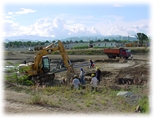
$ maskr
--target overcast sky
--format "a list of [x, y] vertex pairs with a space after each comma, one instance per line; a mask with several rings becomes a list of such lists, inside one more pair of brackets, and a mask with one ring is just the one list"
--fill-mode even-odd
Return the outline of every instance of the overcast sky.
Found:
[[129, 3], [117, 2], [102, 3], [104, 2], [88, 3], [84, 4], [80, 3], [72, 3], [68, 4], [63, 2], [64, 3], [58, 2], [60, 3], [45, 2], [36, 4], [27, 2], [27, 4], [23, 3], [17, 4], [19, 3], [8, 3], [8, 2], [4, 4], [3, 11], [3, 23], [4, 25], [3, 36], [11, 36], [32, 35], [42, 36], [57, 37], [83, 36], [90, 35], [113, 35], [134, 36], [137, 32], [141, 32], [150, 35], [150, 27], [151, 7], [149, 3], [144, 3], [140, 2], [136, 3], [131, 2]]

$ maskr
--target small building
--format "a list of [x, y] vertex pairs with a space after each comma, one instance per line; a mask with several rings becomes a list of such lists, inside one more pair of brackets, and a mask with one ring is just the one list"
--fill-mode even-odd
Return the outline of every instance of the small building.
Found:
[[114, 42], [93, 42], [93, 47], [116, 47], [116, 44], [118, 43]]
[[104, 47], [108, 48], [111, 47], [120, 47], [123, 45], [120, 43], [113, 42], [109, 42], [105, 41], [107, 42], [99, 41], [101, 42], [95, 41], [97, 42], [93, 42], [89, 43], [90, 42], [77, 43], [73, 42], [64, 44], [64, 47], [67, 49], [71, 49], [77, 47], [92, 47], [90, 48], [95, 47], [101, 47], [99, 48]]
[[72, 42], [73, 43], [68, 43], [64, 44], [64, 47], [67, 49], [71, 49], [77, 47], [86, 47], [87, 46], [88, 47], [89, 46], [89, 42], [78, 43]]
[[107, 42], [101, 41], [103, 42], [94, 42], [92, 43], [93, 47], [101, 47], [110, 48], [119, 47], [123, 47], [123, 44], [115, 42], [109, 42], [105, 41]]

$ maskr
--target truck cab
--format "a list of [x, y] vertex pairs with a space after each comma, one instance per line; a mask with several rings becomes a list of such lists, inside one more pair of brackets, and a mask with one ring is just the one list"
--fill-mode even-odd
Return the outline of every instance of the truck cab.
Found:
[[131, 55], [131, 51], [128, 49], [121, 48], [119, 49], [120, 51], [120, 55], [118, 56], [128, 59]]

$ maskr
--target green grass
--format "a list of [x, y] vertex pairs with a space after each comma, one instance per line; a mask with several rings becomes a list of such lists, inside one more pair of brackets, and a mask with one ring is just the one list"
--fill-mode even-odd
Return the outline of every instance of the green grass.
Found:
[[142, 112], [145, 113], [149, 113], [149, 100], [147, 96], [143, 96], [139, 101], [138, 104], [140, 105], [141, 109]]
[[[37, 104], [42, 105], [44, 104], [43, 100], [42, 100], [40, 95], [36, 93], [36, 95], [35, 93], [33, 97], [32, 95], [31, 102], [29, 103], [33, 104]], [[45, 103], [46, 103], [46, 102], [45, 101]]]

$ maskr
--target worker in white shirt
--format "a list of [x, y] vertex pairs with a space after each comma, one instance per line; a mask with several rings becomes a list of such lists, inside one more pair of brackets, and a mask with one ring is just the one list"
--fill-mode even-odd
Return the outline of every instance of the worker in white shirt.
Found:
[[79, 90], [80, 84], [80, 83], [79, 79], [77, 75], [74, 75], [74, 78], [72, 83], [74, 87], [75, 90]]
[[92, 78], [90, 83], [92, 86], [91, 91], [94, 91], [94, 89], [97, 93], [98, 80], [95, 76], [95, 74], [91, 74]]

